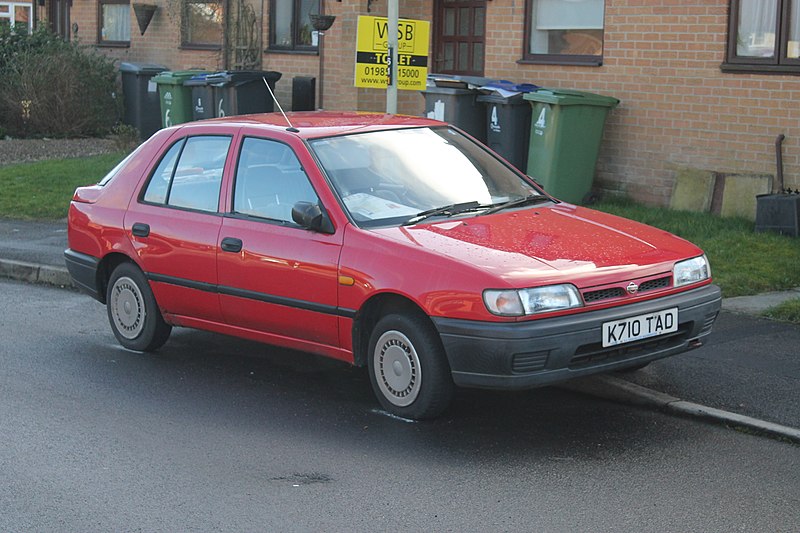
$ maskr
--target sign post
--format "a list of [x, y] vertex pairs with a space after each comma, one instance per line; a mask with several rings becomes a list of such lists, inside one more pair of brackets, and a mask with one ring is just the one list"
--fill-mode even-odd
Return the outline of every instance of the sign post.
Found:
[[396, 29], [399, 29], [399, 9], [398, 0], [388, 0], [388, 23], [387, 27], [388, 39], [388, 55], [389, 67], [388, 71], [389, 77], [387, 89], [387, 113], [393, 114], [397, 114], [397, 69], [398, 49], [399, 41]]

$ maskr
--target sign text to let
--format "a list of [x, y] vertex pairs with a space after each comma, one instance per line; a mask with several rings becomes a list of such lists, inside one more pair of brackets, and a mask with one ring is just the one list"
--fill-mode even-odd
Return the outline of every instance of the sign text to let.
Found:
[[[389, 82], [388, 20], [382, 17], [360, 16], [358, 22], [358, 32], [355, 75], [355, 86], [385, 89]], [[429, 23], [425, 21], [401, 19], [398, 24], [397, 89], [416, 90], [424, 89], [427, 74]]]

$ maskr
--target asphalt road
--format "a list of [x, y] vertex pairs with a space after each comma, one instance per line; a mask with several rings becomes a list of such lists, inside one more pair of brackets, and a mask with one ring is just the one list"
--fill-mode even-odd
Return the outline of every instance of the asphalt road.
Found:
[[143, 355], [119, 349], [107, 325], [104, 307], [84, 296], [67, 291], [0, 280], [0, 531], [619, 531], [757, 531], [794, 532], [800, 520], [800, 447], [553, 388], [517, 393], [461, 391], [447, 417], [428, 423], [408, 423], [377, 412], [365, 373], [336, 362], [200, 332], [179, 329], [157, 355]]
[[714, 326], [714, 330], [703, 347], [677, 356], [657, 361], [640, 371], [623, 375], [626, 379], [655, 390], [708, 406], [800, 429], [800, 327], [753, 317], [722, 312]]

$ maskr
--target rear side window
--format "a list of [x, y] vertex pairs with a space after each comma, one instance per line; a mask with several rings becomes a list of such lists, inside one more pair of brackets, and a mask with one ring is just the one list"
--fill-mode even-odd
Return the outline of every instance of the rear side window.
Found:
[[151, 177], [143, 197], [144, 202], [202, 211], [217, 212], [223, 170], [232, 138], [225, 136], [199, 136], [187, 138], [177, 142], [167, 151]]

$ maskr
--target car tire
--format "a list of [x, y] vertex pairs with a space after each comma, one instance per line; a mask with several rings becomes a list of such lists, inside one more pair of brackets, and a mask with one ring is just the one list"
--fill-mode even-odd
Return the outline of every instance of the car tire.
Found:
[[370, 378], [374, 392], [383, 408], [390, 413], [405, 418], [417, 420], [435, 418], [447, 409], [455, 392], [449, 365], [440, 338], [427, 317], [415, 314], [389, 314], [380, 319], [372, 332], [369, 343], [368, 363]]
[[133, 263], [122, 263], [114, 269], [109, 280], [106, 297], [107, 312], [110, 324], [115, 336], [121, 345], [129, 349], [142, 352], [154, 351], [163, 345], [169, 337], [172, 327], [164, 321], [148, 282], [141, 270]]

